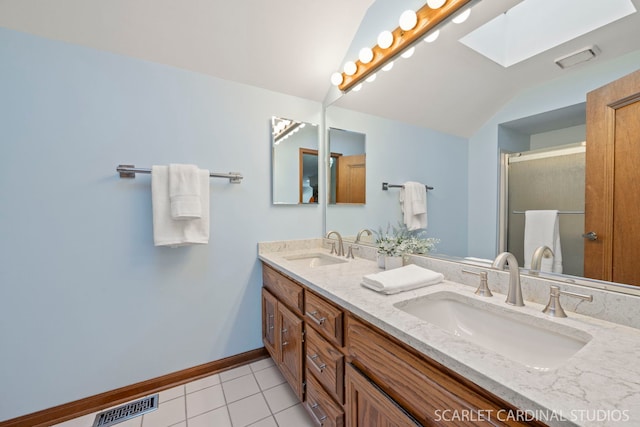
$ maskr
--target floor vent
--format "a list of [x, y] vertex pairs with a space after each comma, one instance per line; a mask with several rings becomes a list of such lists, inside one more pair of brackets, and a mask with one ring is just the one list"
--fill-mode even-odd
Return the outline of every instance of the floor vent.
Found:
[[152, 411], [158, 409], [158, 393], [120, 406], [97, 414], [94, 422], [93, 427], [109, 427]]

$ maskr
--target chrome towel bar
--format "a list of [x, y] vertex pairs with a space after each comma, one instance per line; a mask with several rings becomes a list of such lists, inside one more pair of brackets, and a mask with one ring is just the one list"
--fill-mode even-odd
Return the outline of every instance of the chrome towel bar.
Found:
[[[116, 171], [120, 173], [120, 178], [135, 178], [135, 173], [151, 174], [151, 169], [147, 168], [137, 168], [133, 165], [118, 165]], [[208, 176], [218, 178], [228, 178], [230, 181], [230, 183], [240, 183], [243, 178], [242, 174], [235, 172], [230, 172], [226, 174], [222, 173], [210, 173]]]

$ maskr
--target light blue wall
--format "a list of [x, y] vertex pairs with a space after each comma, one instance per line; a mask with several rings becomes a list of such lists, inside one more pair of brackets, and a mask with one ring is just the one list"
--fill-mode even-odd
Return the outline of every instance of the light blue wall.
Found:
[[443, 254], [466, 256], [467, 214], [467, 143], [466, 139], [403, 123], [336, 107], [329, 107], [326, 113], [326, 126], [364, 133], [366, 137], [366, 158], [367, 166], [366, 205], [331, 205], [327, 207], [327, 229], [334, 229], [345, 235], [355, 235], [359, 229], [366, 227], [375, 230], [388, 224], [395, 225], [402, 219], [399, 201], [399, 188], [382, 191], [382, 182], [401, 184], [407, 181], [419, 181], [434, 187], [428, 194], [428, 236], [442, 239], [437, 251]]
[[543, 85], [525, 90], [515, 97], [487, 122], [469, 139], [469, 164], [468, 187], [469, 194], [468, 243], [468, 254], [475, 257], [494, 258], [497, 253], [497, 231], [499, 160], [498, 133], [500, 124], [514, 120], [586, 102], [586, 93], [634, 71], [640, 67], [640, 52], [635, 52], [611, 61], [591, 64], [586, 68], [577, 68], [563, 77]]
[[[318, 103], [156, 64], [0, 29], [0, 355], [0, 421], [260, 347], [260, 302], [261, 271], [257, 256], [257, 241], [316, 237], [322, 234], [322, 208], [277, 207], [271, 206], [270, 151], [270, 116], [275, 115], [320, 123], [322, 108]], [[144, 167], [171, 162], [195, 163], [216, 172], [239, 171], [245, 176], [242, 185], [233, 185], [223, 179], [211, 179], [211, 237], [209, 245], [174, 249], [153, 247], [149, 175], [139, 175], [133, 180], [119, 179], [114, 169], [122, 162]]]

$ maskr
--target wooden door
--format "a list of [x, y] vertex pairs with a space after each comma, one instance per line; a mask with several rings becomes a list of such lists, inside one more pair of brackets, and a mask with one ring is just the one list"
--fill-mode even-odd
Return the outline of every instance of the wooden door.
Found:
[[585, 239], [585, 277], [636, 285], [640, 285], [640, 269], [637, 264], [640, 254], [640, 70], [631, 74], [587, 94], [587, 135], [585, 213], [585, 233], [594, 232], [598, 235], [596, 240]]
[[304, 392], [303, 387], [303, 321], [283, 305], [279, 303], [277, 317], [280, 334], [280, 369], [283, 375], [293, 389], [298, 398], [302, 401]]
[[336, 203], [365, 203], [366, 185], [366, 154], [360, 154], [360, 155], [340, 156], [337, 161], [336, 188]]
[[275, 334], [276, 320], [276, 311], [277, 301], [274, 296], [263, 288], [262, 291], [262, 336], [264, 345], [274, 360], [278, 361], [278, 357], [276, 351], [277, 346], [276, 339], [277, 335]]
[[346, 427], [368, 427], [372, 426], [381, 427], [415, 427], [420, 425], [374, 384], [350, 364], [347, 364], [345, 381], [347, 402], [346, 405]]

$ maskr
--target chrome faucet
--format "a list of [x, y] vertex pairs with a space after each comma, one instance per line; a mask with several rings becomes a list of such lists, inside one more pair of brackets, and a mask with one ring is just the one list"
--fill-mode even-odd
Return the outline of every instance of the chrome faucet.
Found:
[[367, 229], [361, 229], [357, 234], [354, 244], [358, 244], [363, 233], [365, 233], [369, 236], [373, 235], [372, 234], [371, 230]]
[[343, 240], [341, 235], [336, 231], [329, 231], [326, 236], [327, 240], [333, 234], [337, 235], [338, 240], [338, 244], [337, 253], [338, 256], [343, 256], [345, 255], [344, 250]]
[[503, 252], [498, 255], [493, 262], [492, 267], [503, 270], [506, 263], [509, 268], [509, 286], [507, 296], [505, 303], [517, 306], [524, 306], [521, 287], [518, 263], [514, 255], [508, 252]]
[[552, 250], [547, 246], [542, 245], [536, 248], [532, 256], [531, 266], [530, 270], [530, 274], [537, 275], [541, 268], [542, 258], [550, 258], [555, 256]]

